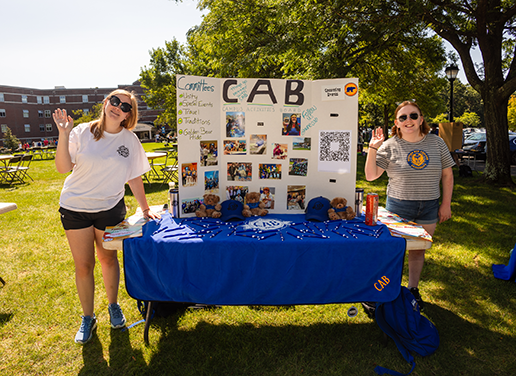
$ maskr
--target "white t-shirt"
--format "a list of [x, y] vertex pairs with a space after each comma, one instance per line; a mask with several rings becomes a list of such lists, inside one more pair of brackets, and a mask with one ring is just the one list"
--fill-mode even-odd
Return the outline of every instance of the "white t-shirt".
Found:
[[150, 170], [150, 166], [144, 150], [137, 136], [132, 132], [124, 128], [120, 132], [115, 134], [104, 132], [103, 136], [99, 141], [95, 141], [90, 130], [90, 123], [83, 123], [74, 128], [70, 134], [69, 150], [72, 161], [75, 165], [72, 172], [66, 179], [61, 193], [60, 206], [68, 210], [93, 213], [112, 209], [124, 196], [126, 182], [143, 174]]

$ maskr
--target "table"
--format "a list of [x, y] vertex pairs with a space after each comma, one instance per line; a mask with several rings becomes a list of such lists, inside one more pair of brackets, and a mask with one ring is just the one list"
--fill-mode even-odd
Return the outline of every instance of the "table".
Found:
[[3, 163], [5, 168], [7, 167], [8, 161], [14, 157], [13, 155], [0, 155], [0, 161]]
[[147, 175], [147, 174], [152, 175], [153, 173], [157, 176], [159, 176], [159, 174], [155, 169], [154, 164], [154, 160], [162, 157], [166, 157], [168, 153], [164, 152], [147, 152], [145, 153], [150, 163], [151, 169], [149, 172], [144, 175], [150, 185], [150, 181]]
[[[0, 214], [3, 214], [13, 210], [17, 209], [17, 205], [14, 203], [0, 203]], [[0, 277], [0, 282], [3, 286], [6, 284], [4, 280]]]

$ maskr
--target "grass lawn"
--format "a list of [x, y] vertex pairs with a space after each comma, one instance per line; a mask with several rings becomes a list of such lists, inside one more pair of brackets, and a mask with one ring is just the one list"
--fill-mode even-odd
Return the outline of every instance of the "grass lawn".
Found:
[[[55, 171], [54, 160], [32, 162], [30, 173], [35, 182], [10, 188], [0, 185], [0, 202], [17, 202], [18, 209], [0, 216], [0, 275], [8, 284], [0, 290], [0, 375], [68, 375], [72, 374], [109, 375], [372, 375], [377, 364], [407, 373], [410, 369], [391, 340], [384, 348], [380, 328], [364, 314], [360, 306], [358, 316], [349, 319], [346, 312], [353, 304], [285, 307], [224, 307], [215, 309], [181, 312], [167, 319], [155, 319], [150, 331], [150, 346], [143, 343], [143, 323], [125, 331], [111, 330], [100, 267], [96, 268], [96, 312], [98, 319], [97, 333], [86, 346], [77, 345], [72, 341], [80, 324], [80, 307], [75, 288], [73, 262], [57, 212], [60, 191], [65, 177]], [[420, 288], [427, 305], [424, 313], [439, 329], [442, 344], [434, 355], [424, 358], [415, 355], [417, 365], [413, 375], [516, 375], [516, 283], [494, 279], [491, 264], [508, 264], [510, 251], [516, 243], [516, 190], [495, 188], [477, 183], [475, 178], [459, 178], [455, 168], [455, 186], [451, 220], [437, 227], [434, 245], [428, 253]], [[385, 204], [386, 177], [372, 183], [365, 181], [363, 171], [364, 157], [359, 156], [356, 186], [380, 194], [380, 204]], [[119, 300], [129, 324], [141, 319], [134, 300], [125, 292], [123, 274]], [[164, 204], [167, 199], [167, 186], [145, 185], [150, 205]], [[131, 215], [135, 212], [137, 203], [128, 191], [125, 198]], [[161, 144], [143, 144], [148, 151], [159, 148]], [[405, 264], [404, 284], [408, 269]]]

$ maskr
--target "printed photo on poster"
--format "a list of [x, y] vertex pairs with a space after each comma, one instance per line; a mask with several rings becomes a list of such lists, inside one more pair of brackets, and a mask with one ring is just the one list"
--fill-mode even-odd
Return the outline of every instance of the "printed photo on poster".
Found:
[[349, 173], [351, 170], [351, 131], [340, 131], [335, 130], [331, 131], [319, 131], [319, 152], [318, 171], [342, 173]]
[[245, 136], [245, 112], [226, 112], [226, 137], [240, 138]]
[[288, 144], [274, 143], [271, 144], [272, 152], [272, 159], [286, 159], [287, 157]]
[[293, 150], [303, 150], [307, 151], [311, 150], [311, 138], [307, 137], [294, 137], [292, 147]]
[[287, 210], [305, 210], [305, 205], [306, 185], [287, 185]]
[[227, 181], [252, 181], [252, 163], [228, 162], [227, 165]]
[[282, 113], [282, 135], [289, 136], [301, 136], [301, 114], [296, 114]]
[[246, 155], [247, 151], [246, 142], [246, 140], [236, 140], [228, 139], [230, 140], [225, 140], [223, 141], [224, 145], [224, 155]]
[[262, 179], [281, 179], [282, 168], [281, 164], [259, 164], [259, 178]]
[[263, 134], [254, 134], [250, 136], [249, 146], [250, 154], [265, 155], [267, 152], [267, 135]]
[[308, 159], [304, 158], [290, 158], [289, 163], [289, 175], [296, 176], [307, 176], [308, 163]]
[[202, 198], [191, 198], [189, 199], [185, 199], [181, 200], [181, 208], [182, 214], [188, 214], [195, 213], [196, 210], [198, 210], [202, 202]]
[[260, 187], [260, 195], [261, 193], [260, 199], [265, 205], [266, 210], [267, 209], [274, 209], [275, 202], [274, 198], [275, 192], [275, 187], [264, 186], [266, 187]]
[[243, 203], [244, 203], [246, 194], [249, 192], [249, 188], [246, 186], [227, 186], [226, 189], [226, 199], [230, 199], [239, 201]]
[[186, 163], [182, 164], [182, 171], [181, 175], [182, 179], [182, 186], [185, 187], [195, 186], [197, 183], [197, 163]]
[[218, 141], [214, 140], [210, 141], [200, 141], [200, 162], [201, 166], [216, 166], [218, 163], [217, 157], [218, 153], [217, 148]]
[[205, 171], [204, 175], [205, 193], [218, 193], [219, 191], [219, 172], [218, 170], [216, 171]]

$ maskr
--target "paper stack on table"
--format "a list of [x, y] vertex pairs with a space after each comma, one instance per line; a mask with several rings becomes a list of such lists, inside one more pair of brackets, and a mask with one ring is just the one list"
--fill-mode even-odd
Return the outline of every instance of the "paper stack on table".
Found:
[[390, 231], [393, 236], [408, 238], [420, 238], [432, 242], [432, 236], [426, 232], [426, 230], [421, 226], [407, 220], [395, 214], [388, 211], [384, 207], [379, 207], [378, 214], [378, 219], [389, 228]]
[[[103, 241], [106, 242], [116, 239], [140, 236], [142, 235], [142, 229], [143, 225], [149, 221], [149, 219], [144, 218], [142, 213], [141, 208], [138, 208], [135, 214], [123, 220], [122, 222], [115, 226], [106, 227], [105, 232], [103, 236]], [[162, 206], [151, 206], [151, 210], [156, 213], [163, 214], [164, 211]]]

